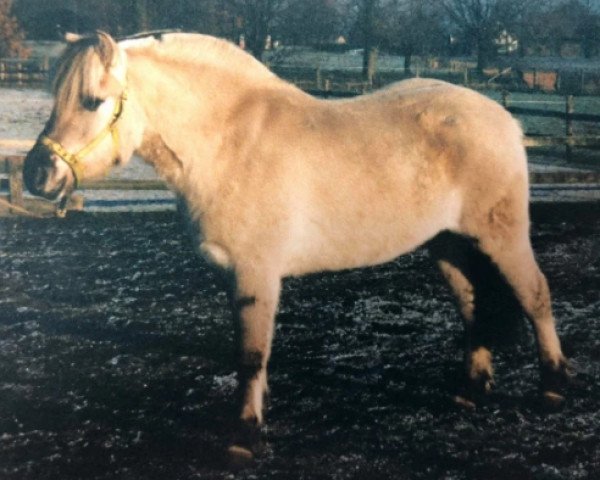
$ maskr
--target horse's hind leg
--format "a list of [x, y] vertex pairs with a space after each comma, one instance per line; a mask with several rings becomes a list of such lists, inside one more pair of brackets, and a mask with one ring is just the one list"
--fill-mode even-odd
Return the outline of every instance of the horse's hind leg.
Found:
[[526, 211], [514, 212], [509, 211], [510, 202], [502, 201], [487, 214], [487, 230], [476, 235], [479, 247], [495, 264], [513, 290], [526, 315], [533, 325], [538, 346], [541, 374], [541, 386], [544, 397], [551, 404], [561, 404], [564, 398], [561, 393], [569, 376], [568, 364], [561, 350], [560, 342], [556, 332], [548, 285], [535, 260], [529, 237], [529, 223]]
[[473, 248], [468, 241], [450, 233], [442, 233], [429, 244], [430, 253], [437, 262], [441, 272], [453, 291], [465, 324], [465, 355], [466, 381], [465, 390], [457, 399], [462, 403], [472, 408], [474, 398], [491, 391], [493, 383], [493, 376], [492, 355], [488, 343], [488, 337], [480, 319], [477, 314], [477, 303], [480, 299], [476, 291], [476, 263], [477, 259]]

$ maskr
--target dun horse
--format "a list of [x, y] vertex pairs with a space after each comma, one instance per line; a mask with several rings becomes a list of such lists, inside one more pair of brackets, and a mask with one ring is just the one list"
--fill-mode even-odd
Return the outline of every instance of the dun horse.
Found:
[[[235, 457], [251, 458], [263, 417], [263, 397], [267, 389], [267, 369], [282, 278], [315, 272], [360, 267], [389, 261], [437, 237], [434, 256], [457, 298], [467, 334], [465, 403], [488, 391], [492, 383], [492, 357], [478, 318], [478, 287], [470, 255], [477, 250], [496, 265], [532, 324], [539, 349], [542, 395], [552, 404], [563, 401], [561, 388], [569, 373], [556, 333], [548, 285], [535, 260], [529, 238], [528, 173], [520, 126], [501, 106], [473, 91], [436, 80], [414, 79], [398, 83], [375, 93], [350, 100], [319, 100], [274, 75], [255, 59], [227, 42], [203, 35], [173, 34], [117, 42], [101, 31], [89, 37], [69, 36], [68, 45], [58, 65], [54, 85], [55, 102], [52, 114], [25, 164], [25, 181], [31, 193], [63, 201], [83, 179], [97, 178], [113, 166], [127, 162], [135, 152], [151, 164], [185, 202], [191, 221], [199, 233], [199, 253], [233, 279], [231, 301], [238, 322], [239, 350], [240, 429], [228, 451]], [[456, 236], [468, 239], [471, 250], [443, 241]]]

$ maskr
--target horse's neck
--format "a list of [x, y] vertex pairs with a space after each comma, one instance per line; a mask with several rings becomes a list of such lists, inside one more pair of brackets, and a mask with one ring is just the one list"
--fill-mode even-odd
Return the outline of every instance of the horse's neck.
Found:
[[273, 74], [257, 71], [258, 76], [254, 79], [245, 72], [240, 73], [224, 67], [217, 61], [203, 64], [199, 61], [190, 66], [183, 60], [151, 56], [132, 56], [130, 60], [129, 77], [130, 89], [143, 111], [146, 122], [143, 140], [137, 151], [147, 161], [178, 190], [183, 190], [185, 181], [191, 171], [202, 171], [203, 179], [212, 171], [210, 163], [221, 141], [221, 136], [233, 109], [240, 99], [258, 85], [280, 82]]

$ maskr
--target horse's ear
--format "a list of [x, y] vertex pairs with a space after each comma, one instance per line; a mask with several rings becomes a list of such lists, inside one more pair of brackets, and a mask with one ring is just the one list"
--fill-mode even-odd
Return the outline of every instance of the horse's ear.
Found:
[[70, 32], [66, 32], [64, 38], [67, 43], [75, 43], [82, 39], [83, 37], [84, 36], [74, 33]]

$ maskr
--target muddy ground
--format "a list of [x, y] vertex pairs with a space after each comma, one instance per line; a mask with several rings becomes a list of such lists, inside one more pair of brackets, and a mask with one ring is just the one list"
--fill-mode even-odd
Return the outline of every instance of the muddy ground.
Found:
[[600, 203], [590, 205], [536, 206], [532, 239], [542, 267], [548, 276], [565, 351], [577, 363], [579, 383], [562, 412], [547, 413], [538, 405], [536, 357], [529, 328], [524, 326], [515, 341], [497, 348], [496, 389], [487, 402], [474, 411], [461, 410], [451, 400], [461, 375], [462, 328], [450, 296], [424, 250], [377, 268], [311, 276], [285, 281], [270, 372], [269, 445], [265, 456], [248, 470], [234, 474], [222, 468], [220, 454], [232, 409], [231, 399], [235, 386], [231, 324], [224, 297], [212, 272], [191, 255], [188, 241], [173, 213], [133, 214], [74, 214], [63, 220], [0, 219], [0, 480], [132, 479], [433, 479], [600, 479]]

